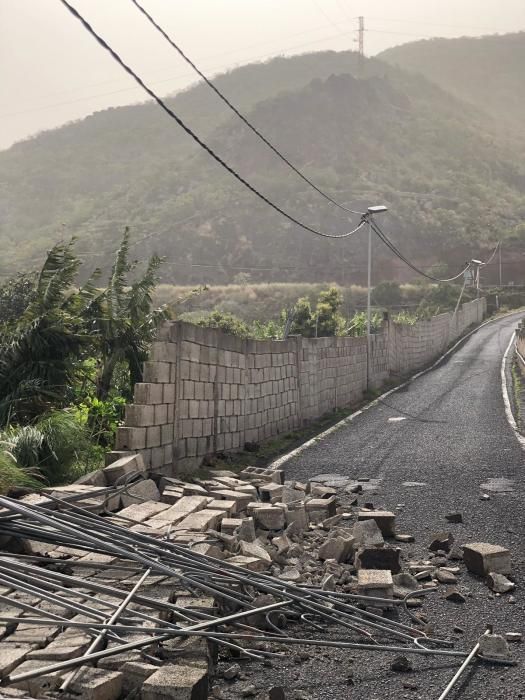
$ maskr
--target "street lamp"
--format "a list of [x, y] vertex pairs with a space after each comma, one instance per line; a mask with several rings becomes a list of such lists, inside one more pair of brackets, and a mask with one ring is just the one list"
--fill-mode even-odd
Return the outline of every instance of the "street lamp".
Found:
[[372, 219], [375, 214], [384, 213], [388, 211], [387, 207], [382, 205], [369, 206], [367, 210], [368, 228], [368, 252], [367, 275], [367, 391], [369, 387], [369, 371], [371, 351], [371, 270], [372, 248]]

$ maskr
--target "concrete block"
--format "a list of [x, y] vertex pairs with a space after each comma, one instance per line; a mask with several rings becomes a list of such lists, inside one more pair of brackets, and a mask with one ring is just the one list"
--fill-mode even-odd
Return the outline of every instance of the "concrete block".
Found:
[[148, 361], [144, 363], [143, 376], [144, 383], [170, 383], [170, 371], [171, 365], [167, 362]]
[[124, 663], [120, 668], [123, 677], [122, 680], [122, 689], [124, 694], [130, 694], [139, 690], [146, 679], [155, 673], [159, 667], [143, 661], [138, 661], [132, 660]]
[[163, 402], [166, 404], [173, 404], [175, 401], [175, 391], [176, 387], [175, 383], [168, 383], [163, 384]]
[[463, 546], [463, 560], [468, 569], [472, 572], [480, 576], [485, 576], [491, 572], [506, 574], [511, 574], [511, 560], [510, 551], [502, 546], [485, 543], [470, 543]]
[[151, 426], [146, 429], [146, 447], [149, 448], [159, 447], [161, 444], [161, 431], [160, 426], [156, 425], [155, 426]]
[[170, 665], [162, 667], [146, 679], [142, 687], [141, 700], [206, 700], [208, 696], [208, 675], [206, 670], [189, 665]]
[[356, 569], [369, 569], [388, 570], [396, 574], [402, 570], [400, 558], [401, 550], [392, 548], [363, 547], [357, 550], [354, 562]]
[[169, 509], [169, 504], [151, 501], [143, 503], [134, 503], [122, 509], [118, 515], [135, 521], [138, 523], [142, 522], [160, 513]]
[[[231, 516], [233, 512], [236, 507], [236, 502], [229, 500], [225, 500], [215, 499], [209, 503], [207, 507], [212, 510], [218, 510], [224, 513], [227, 517]], [[242, 522], [240, 519], [238, 523]]]
[[126, 406], [125, 411], [125, 424], [128, 426], [134, 426], [141, 427], [150, 426], [155, 424], [154, 410], [154, 406], [152, 405], [131, 404]]
[[136, 450], [140, 450], [146, 448], [146, 428], [142, 427], [132, 427], [122, 426], [117, 428], [116, 443], [117, 449]]
[[148, 525], [155, 527], [162, 527], [163, 525], [176, 524], [180, 522], [189, 515], [206, 508], [208, 502], [208, 498], [200, 496], [184, 496], [168, 509], [164, 510], [148, 520]]
[[236, 529], [241, 526], [243, 520], [239, 518], [234, 518], [224, 517], [221, 522], [221, 533], [227, 534], [229, 535], [233, 535]]
[[175, 531], [186, 531], [204, 532], [209, 529], [217, 529], [217, 528], [224, 514], [221, 511], [205, 509], [204, 510], [198, 511], [189, 515], [176, 525]]
[[87, 667], [80, 670], [80, 671], [71, 684], [70, 689], [81, 700], [117, 700], [122, 692], [123, 682], [123, 674], [116, 671], [109, 671], [104, 669]]
[[[313, 498], [305, 502], [305, 507], [310, 519], [315, 518], [316, 522], [318, 516], [323, 520], [336, 514], [336, 497], [331, 497], [329, 498]], [[319, 515], [312, 516], [314, 513]]]
[[[12, 683], [9, 687], [26, 691], [33, 698], [40, 698], [57, 689], [64, 679], [68, 671], [56, 672], [40, 676], [33, 678]], [[42, 668], [43, 664], [41, 660], [26, 660], [16, 668], [17, 675]]]
[[159, 404], [163, 403], [163, 385], [155, 383], [144, 382], [135, 384], [134, 391], [134, 402], [138, 404]]
[[384, 543], [383, 536], [375, 520], [371, 519], [355, 523], [352, 530], [352, 534], [356, 541], [356, 545], [366, 547], [382, 547]]
[[104, 487], [108, 485], [107, 483], [105, 474], [103, 469], [99, 469], [82, 476], [74, 482], [75, 484], [96, 486], [97, 487]]
[[285, 512], [286, 526], [289, 527], [293, 525], [296, 530], [300, 531], [305, 530], [308, 526], [308, 518], [304, 504], [301, 502], [299, 503], [294, 503], [288, 504], [287, 509]]
[[282, 485], [270, 482], [259, 487], [260, 496], [263, 502], [273, 502], [276, 500], [281, 500], [283, 493], [284, 488]]
[[2, 678], [10, 673], [15, 668], [24, 661], [26, 657], [34, 648], [34, 646], [27, 644], [14, 645], [7, 643], [0, 643], [0, 678]]
[[282, 508], [271, 506], [260, 506], [262, 507], [255, 508], [253, 512], [253, 518], [257, 527], [269, 530], [280, 530], [284, 528], [285, 524], [285, 512]]
[[334, 559], [338, 562], [347, 562], [351, 555], [352, 554], [355, 541], [353, 537], [346, 538], [341, 536], [329, 538], [323, 542], [318, 552], [320, 560]]
[[151, 479], [146, 479], [133, 484], [127, 488], [127, 491], [122, 493], [121, 496], [122, 506], [125, 508], [135, 503], [140, 503], [146, 501], [160, 501], [160, 493], [155, 482]]
[[242, 555], [249, 557], [255, 557], [267, 563], [268, 568], [271, 565], [272, 561], [271, 557], [264, 547], [260, 545], [257, 541], [253, 542], [247, 542], [240, 540], [240, 550]]
[[263, 572], [268, 568], [266, 562], [256, 557], [252, 557], [241, 555], [236, 555], [228, 559], [228, 563], [251, 571], [259, 572]]
[[251, 500], [251, 495], [239, 491], [227, 489], [211, 489], [210, 493], [214, 498], [234, 501], [235, 505], [233, 512], [234, 514], [246, 509]]
[[393, 537], [395, 534], [395, 514], [388, 511], [381, 511], [358, 511], [358, 521], [374, 520], [381, 531], [382, 535], [385, 537]]
[[361, 569], [358, 572], [358, 590], [361, 595], [385, 598], [393, 598], [393, 583], [391, 571], [385, 570]]
[[154, 423], [152, 424], [159, 426], [167, 423], [167, 406], [166, 402], [161, 404], [158, 404], [153, 407], [154, 411]]
[[149, 356], [151, 361], [170, 363], [176, 361], [176, 354], [177, 344], [165, 341], [154, 341], [151, 345]]

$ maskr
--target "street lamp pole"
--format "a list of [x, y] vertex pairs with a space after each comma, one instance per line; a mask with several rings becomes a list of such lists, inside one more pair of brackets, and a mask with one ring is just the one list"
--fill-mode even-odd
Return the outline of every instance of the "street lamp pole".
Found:
[[367, 272], [367, 322], [366, 326], [367, 342], [367, 378], [366, 385], [368, 391], [370, 382], [370, 369], [371, 347], [371, 282], [372, 260], [372, 225], [373, 215], [379, 213], [383, 213], [387, 211], [387, 207], [380, 205], [376, 206], [370, 206], [367, 211], [368, 227], [368, 249]]

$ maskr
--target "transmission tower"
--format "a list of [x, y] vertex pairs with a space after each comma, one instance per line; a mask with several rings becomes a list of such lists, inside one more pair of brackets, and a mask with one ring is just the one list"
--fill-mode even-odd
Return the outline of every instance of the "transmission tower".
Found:
[[364, 58], [364, 33], [365, 29], [364, 22], [364, 17], [359, 15], [358, 20], [358, 51], [360, 56]]

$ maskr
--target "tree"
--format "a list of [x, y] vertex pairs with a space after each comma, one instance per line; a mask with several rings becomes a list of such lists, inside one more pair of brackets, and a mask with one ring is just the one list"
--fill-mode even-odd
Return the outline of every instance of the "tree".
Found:
[[298, 300], [294, 309], [294, 318], [291, 333], [303, 335], [305, 337], [318, 337], [339, 335], [344, 333], [345, 320], [340, 311], [343, 301], [343, 297], [341, 291], [335, 287], [331, 287], [327, 290], [323, 291], [319, 294], [315, 310], [313, 310], [309, 299], [305, 297]]
[[142, 364], [147, 358], [148, 348], [155, 336], [159, 323], [169, 316], [166, 307], [153, 308], [152, 294], [158, 281], [157, 272], [162, 262], [161, 258], [155, 255], [150, 258], [143, 275], [129, 285], [127, 277], [136, 267], [137, 263], [128, 261], [129, 251], [129, 230], [126, 229], [120, 246], [116, 254], [107, 287], [98, 294], [90, 306], [87, 320], [91, 335], [97, 346], [99, 357], [99, 368], [96, 379], [96, 395], [99, 400], [106, 400], [109, 394], [115, 372], [120, 363], [125, 363], [129, 372], [130, 393], [134, 384], [142, 380]]
[[20, 318], [34, 298], [35, 292], [36, 275], [32, 273], [19, 273], [19, 274], [0, 285], [0, 324], [12, 323]]
[[25, 422], [47, 411], [52, 406], [65, 405], [75, 373], [75, 360], [80, 356], [87, 341], [83, 321], [83, 313], [92, 296], [89, 284], [79, 290], [73, 290], [73, 284], [80, 262], [72, 250], [73, 240], [68, 244], [57, 244], [48, 254], [37, 280], [32, 299], [17, 323], [4, 326], [4, 332], [0, 341], [0, 427], [13, 422]]

